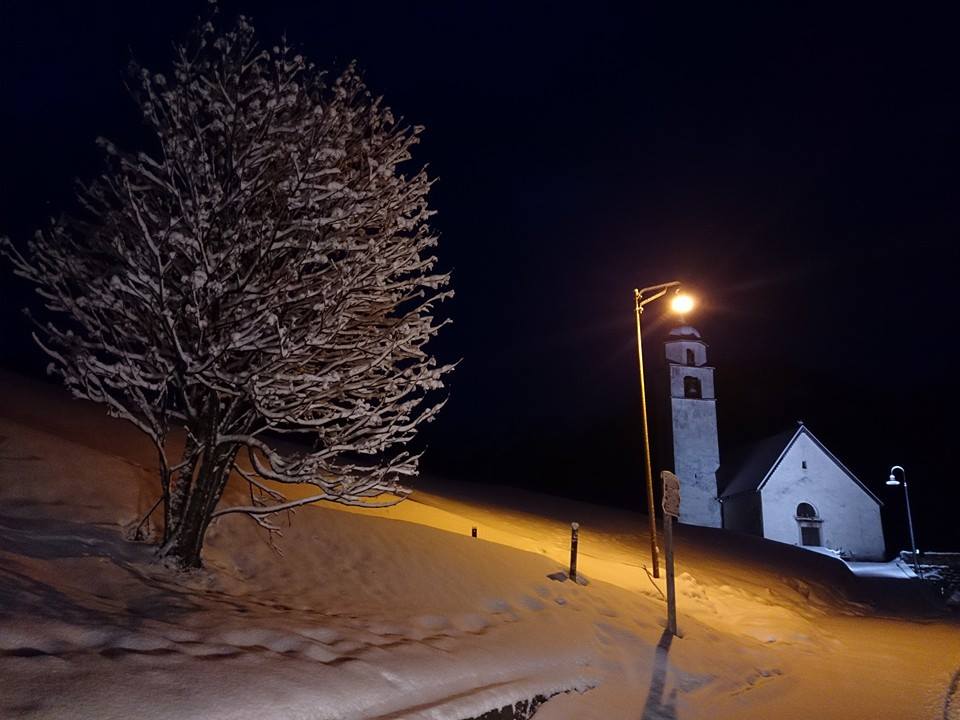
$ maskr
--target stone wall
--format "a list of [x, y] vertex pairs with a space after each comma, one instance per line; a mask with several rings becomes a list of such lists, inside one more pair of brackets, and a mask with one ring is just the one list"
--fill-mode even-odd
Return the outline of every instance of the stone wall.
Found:
[[[919, 557], [919, 566], [925, 580], [935, 583], [940, 587], [944, 597], [949, 598], [956, 593], [960, 593], [960, 553], [920, 552]], [[901, 560], [912, 568], [913, 564], [913, 552], [903, 550], [900, 554]]]

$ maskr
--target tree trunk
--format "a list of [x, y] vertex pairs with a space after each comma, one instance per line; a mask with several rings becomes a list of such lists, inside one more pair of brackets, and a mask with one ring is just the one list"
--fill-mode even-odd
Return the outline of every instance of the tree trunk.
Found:
[[197, 464], [196, 454], [197, 444], [192, 435], [188, 433], [181, 459], [184, 466], [177, 472], [171, 474], [169, 490], [164, 509], [164, 527], [163, 544], [167, 543], [171, 538], [176, 527], [182, 518], [185, 505], [193, 485], [193, 479]]
[[159, 551], [160, 556], [174, 560], [178, 566], [185, 568], [202, 566], [200, 556], [206, 531], [210, 522], [211, 516], [225, 489], [236, 448], [231, 447], [214, 455], [205, 453], [197, 470], [185, 501], [180, 508], [179, 517], [171, 517], [173, 525]]

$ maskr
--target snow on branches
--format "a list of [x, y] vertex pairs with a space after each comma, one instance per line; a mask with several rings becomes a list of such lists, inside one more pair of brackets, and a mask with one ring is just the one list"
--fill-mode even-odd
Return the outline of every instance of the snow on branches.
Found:
[[[401, 171], [421, 130], [398, 121], [380, 99], [371, 96], [353, 65], [331, 82], [285, 44], [261, 49], [250, 21], [241, 16], [231, 30], [219, 34], [210, 22], [198, 26], [190, 41], [177, 47], [171, 77], [136, 69], [134, 95], [157, 144], [153, 152], [128, 153], [101, 139], [108, 160], [104, 174], [80, 190], [81, 218], [54, 222], [36, 235], [23, 255], [7, 240], [2, 246], [18, 274], [33, 283], [55, 321], [39, 325], [35, 336], [74, 395], [105, 404], [111, 414], [128, 419], [151, 438], [159, 454], [166, 523], [162, 552], [184, 565], [198, 565], [203, 536], [212, 517], [239, 511], [270, 527], [270, 514], [318, 499], [361, 505], [391, 503], [404, 496], [401, 479], [416, 475], [419, 456], [407, 448], [421, 423], [432, 420], [444, 402], [435, 399], [451, 366], [438, 364], [424, 346], [446, 322], [435, 317], [437, 303], [452, 295], [447, 274], [437, 270], [427, 197], [431, 182], [423, 169], [408, 175]], [[217, 509], [230, 472], [239, 473], [251, 487], [249, 504]], [[187, 437], [184, 449], [171, 458], [169, 430], [182, 424]], [[314, 486], [307, 497], [288, 502], [282, 487], [290, 483]]]

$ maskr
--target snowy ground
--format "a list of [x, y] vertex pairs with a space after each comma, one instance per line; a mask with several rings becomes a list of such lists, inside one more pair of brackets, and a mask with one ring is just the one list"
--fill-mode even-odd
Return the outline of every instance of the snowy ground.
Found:
[[885, 563], [873, 562], [855, 562], [847, 561], [846, 563], [853, 574], [862, 577], [881, 577], [897, 579], [901, 579], [906, 578], [911, 579], [916, 577], [913, 568], [898, 557]]
[[[0, 375], [0, 718], [465, 718], [536, 695], [564, 691], [541, 706], [536, 719], [588, 718], [960, 718], [956, 671], [960, 668], [960, 624], [938, 611], [912, 582], [888, 577], [857, 578], [838, 560], [773, 543], [695, 528], [680, 528], [678, 544], [680, 640], [663, 635], [663, 583], [649, 577], [644, 519], [628, 513], [514, 491], [425, 480], [409, 502], [374, 513], [313, 506], [297, 513], [275, 553], [249, 520], [229, 516], [211, 532], [204, 570], [182, 578], [152, 562], [151, 547], [125, 540], [135, 519], [156, 499], [149, 450], [133, 430], [84, 404], [65, 401], [55, 389]], [[586, 587], [549, 578], [566, 565], [570, 520], [582, 523], [580, 569], [591, 581]]]

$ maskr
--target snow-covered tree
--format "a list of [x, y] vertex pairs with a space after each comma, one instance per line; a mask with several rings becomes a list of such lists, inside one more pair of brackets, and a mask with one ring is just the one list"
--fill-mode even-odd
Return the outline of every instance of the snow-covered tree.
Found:
[[[258, 45], [250, 19], [241, 16], [231, 29], [218, 32], [210, 22], [199, 24], [189, 41], [177, 46], [170, 77], [135, 68], [134, 94], [156, 147], [132, 154], [101, 138], [108, 159], [103, 174], [79, 190], [80, 212], [37, 232], [23, 254], [6, 238], [2, 244], [17, 273], [34, 284], [53, 320], [39, 323], [34, 336], [73, 395], [106, 405], [110, 414], [127, 419], [149, 437], [158, 452], [164, 521], [161, 555], [187, 567], [199, 565], [204, 535], [213, 517], [243, 512], [271, 530], [273, 514], [321, 499], [356, 505], [390, 505], [407, 494], [400, 482], [417, 474], [419, 455], [408, 448], [420, 424], [432, 420], [443, 403], [435, 396], [451, 366], [438, 364], [424, 346], [445, 322], [435, 318], [436, 303], [451, 295], [449, 275], [437, 270], [427, 197], [431, 183], [425, 171], [401, 172], [422, 129], [405, 125], [368, 91], [353, 65], [332, 81], [284, 43], [268, 49]], [[230, 475], [249, 484], [249, 500], [237, 506], [219, 506]], [[313, 486], [289, 500], [283, 490], [287, 484]], [[172, 439], [176, 427], [185, 429], [184, 445]]]

